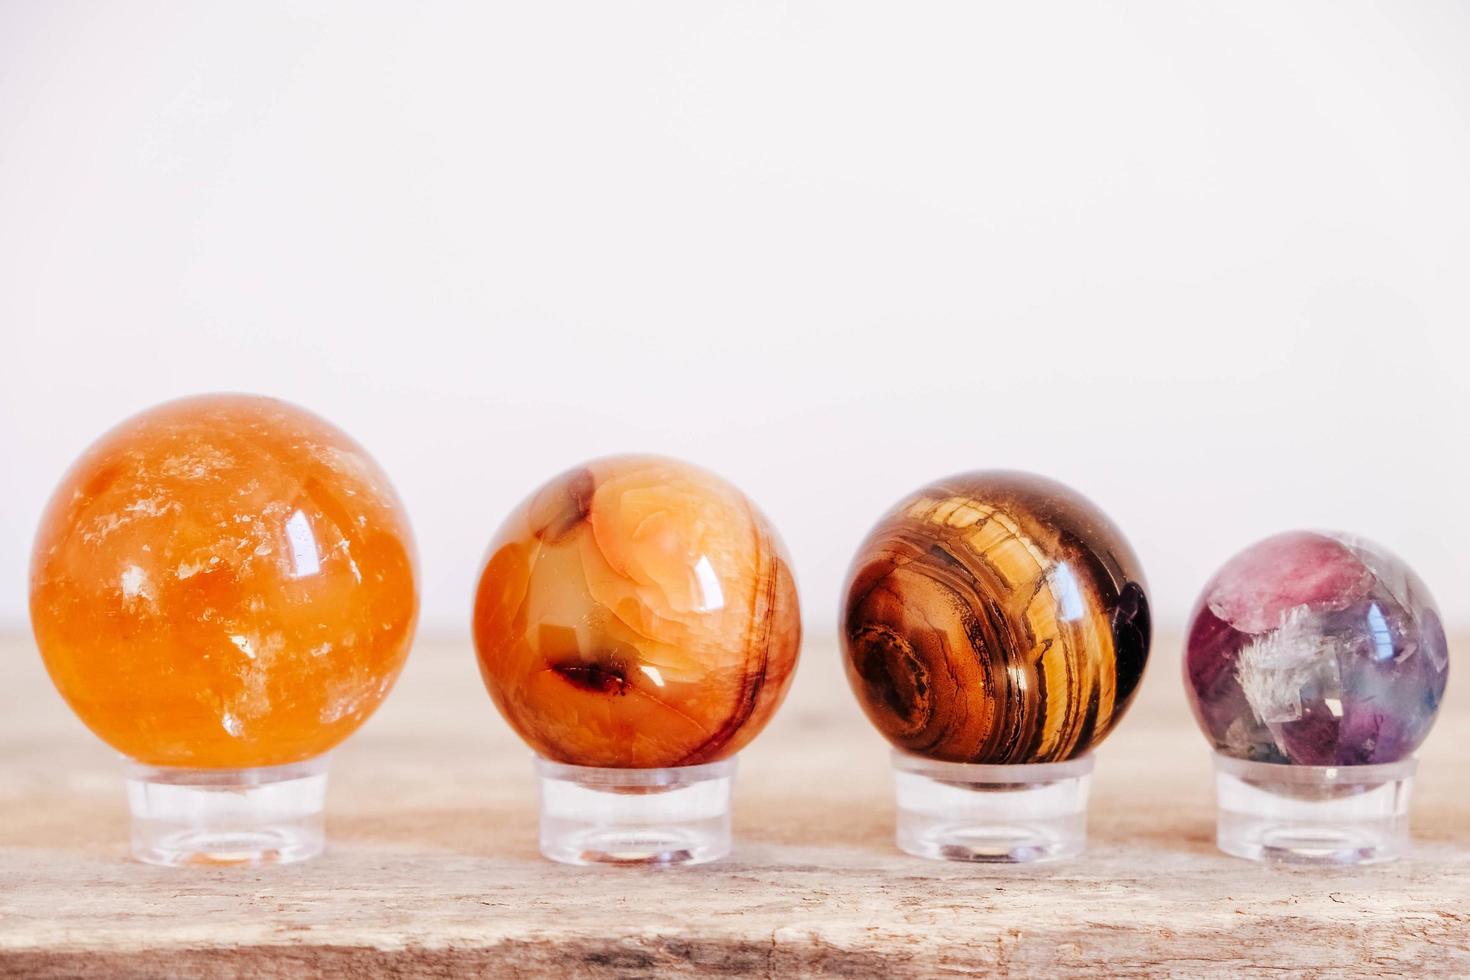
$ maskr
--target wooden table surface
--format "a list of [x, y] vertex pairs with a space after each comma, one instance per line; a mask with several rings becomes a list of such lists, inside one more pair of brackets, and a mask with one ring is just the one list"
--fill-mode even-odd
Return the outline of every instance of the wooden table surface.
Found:
[[1160, 643], [1137, 705], [1098, 754], [1087, 856], [1055, 865], [1017, 868], [927, 862], [895, 851], [886, 746], [859, 715], [829, 641], [809, 641], [792, 695], [769, 729], [744, 753], [736, 786], [735, 853], [721, 864], [679, 869], [561, 867], [538, 858], [531, 760], [484, 695], [466, 642], [421, 641], [385, 707], [334, 756], [328, 802], [328, 853], [314, 862], [257, 870], [152, 868], [129, 861], [121, 765], [70, 714], [48, 683], [28, 637], [0, 641], [0, 975], [51, 976], [492, 975], [896, 975], [989, 971], [1009, 974], [1210, 975], [1470, 974], [1470, 686], [1452, 685], [1444, 714], [1422, 753], [1412, 812], [1417, 844], [1409, 860], [1360, 870], [1283, 870], [1224, 857], [1214, 849], [1211, 759], [1182, 699], [1175, 641]]

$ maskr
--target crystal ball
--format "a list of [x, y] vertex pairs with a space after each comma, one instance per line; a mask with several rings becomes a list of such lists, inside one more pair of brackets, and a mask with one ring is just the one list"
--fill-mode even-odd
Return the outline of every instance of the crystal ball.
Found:
[[801, 633], [797, 593], [783, 545], [767, 520], [737, 488], [707, 471], [676, 460], [642, 455], [598, 459], [559, 475], [530, 495], [500, 527], [481, 570], [473, 614], [473, 631], [481, 673], [494, 702], [515, 731], [542, 757], [573, 765], [615, 768], [663, 768], [715, 761], [735, 754], [764, 727], [784, 697], [795, 670]]
[[1340, 533], [1293, 531], [1263, 540], [1231, 558], [1207, 584], [1191, 617], [1184, 664], [1185, 686], [1198, 723], [1219, 753], [1251, 761], [1328, 766], [1386, 763], [1407, 758], [1424, 739], [1437, 715], [1446, 683], [1448, 660], [1445, 634], [1432, 597], [1411, 569], [1381, 546]]
[[848, 575], [840, 626], [848, 678], [868, 718], [893, 745], [913, 754], [942, 761], [993, 764], [1058, 762], [1084, 755], [1115, 727], [1136, 693], [1150, 648], [1149, 608], [1140, 564], [1122, 534], [1097, 507], [1076, 492], [1050, 479], [1016, 472], [971, 472], [940, 480], [903, 499], [883, 516], [860, 546]]
[[30, 601], [34, 635], [51, 678], [72, 709], [100, 738], [128, 757], [150, 765], [224, 769], [286, 764], [316, 756], [348, 737], [383, 700], [407, 656], [417, 614], [415, 555], [407, 517], [386, 476], [362, 447], [333, 425], [291, 404], [250, 395], [208, 395], [169, 402], [128, 419], [93, 443], [64, 476], [42, 516], [32, 557]]

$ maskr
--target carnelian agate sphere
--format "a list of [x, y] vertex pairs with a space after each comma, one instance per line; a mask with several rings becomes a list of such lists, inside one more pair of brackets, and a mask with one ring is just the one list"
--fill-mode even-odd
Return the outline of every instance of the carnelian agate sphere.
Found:
[[514, 729], [541, 756], [574, 765], [620, 768], [660, 768], [709, 762], [734, 755], [763, 728], [787, 692], [801, 643], [798, 598], [782, 544], [765, 518], [739, 490], [713, 474], [679, 461], [642, 455], [600, 459], [558, 476], [531, 495], [499, 529], [479, 579], [473, 625], [481, 672], [492, 698]]
[[129, 419], [94, 443], [63, 478], [40, 523], [31, 565], [31, 611], [35, 636], [52, 680], [79, 717], [108, 744], [141, 763], [202, 768], [241, 768], [290, 763], [318, 755], [348, 737], [382, 701], [406, 658], [417, 614], [414, 549], [407, 517], [384, 473], [358, 444], [324, 420], [282, 401], [246, 395], [208, 395], [166, 403]]

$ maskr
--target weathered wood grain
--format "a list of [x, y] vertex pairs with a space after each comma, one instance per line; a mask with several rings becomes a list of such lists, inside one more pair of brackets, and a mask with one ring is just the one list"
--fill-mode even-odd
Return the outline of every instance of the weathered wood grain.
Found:
[[809, 642], [791, 700], [743, 757], [737, 788], [737, 852], [723, 864], [687, 869], [570, 869], [542, 862], [536, 854], [534, 793], [527, 754], [496, 715], [481, 687], [467, 643], [420, 643], [400, 686], [366, 728], [335, 755], [329, 803], [329, 853], [314, 863], [257, 871], [155, 869], [127, 860], [125, 808], [118, 762], [73, 719], [47, 683], [28, 639], [0, 642], [0, 976], [448, 976], [781, 975], [882, 976], [990, 971], [1016, 975], [1409, 975], [1470, 973], [1470, 702], [1452, 682], [1445, 716], [1422, 752], [1414, 815], [1418, 845], [1409, 861], [1362, 870], [1274, 870], [1224, 857], [1214, 850], [1212, 787], [1207, 749], [1186, 712], [1177, 671], [1177, 645], [1166, 639], [1157, 649], [1139, 702], [1099, 753], [1088, 856], [1031, 870], [938, 864], [907, 857], [893, 849], [886, 746], [859, 715], [830, 642]]

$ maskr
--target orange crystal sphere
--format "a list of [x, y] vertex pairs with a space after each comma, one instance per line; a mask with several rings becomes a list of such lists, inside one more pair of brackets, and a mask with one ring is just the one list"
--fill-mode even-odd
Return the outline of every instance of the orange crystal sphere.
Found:
[[383, 472], [359, 445], [330, 423], [278, 400], [245, 395], [207, 395], [169, 402], [128, 419], [89, 447], [62, 480], [42, 517], [31, 562], [31, 615], [37, 643], [55, 685], [83, 722], [117, 751], [146, 764], [203, 768], [241, 768], [291, 763], [318, 755], [348, 737], [382, 701], [404, 663], [417, 617], [416, 564], [408, 518]]
[[555, 478], [533, 494], [501, 525], [479, 578], [473, 627], [481, 672], [492, 698], [514, 729], [541, 755], [568, 764], [620, 768], [658, 768], [710, 762], [735, 754], [764, 727], [784, 697], [793, 674], [800, 644], [799, 602], [783, 547], [769, 523], [737, 488], [705, 470], [674, 460], [640, 455], [599, 459]]

